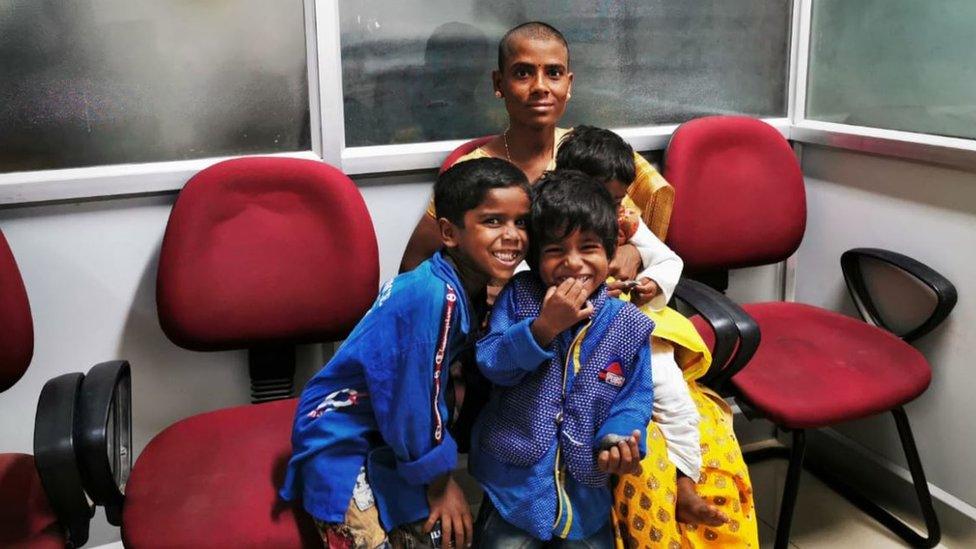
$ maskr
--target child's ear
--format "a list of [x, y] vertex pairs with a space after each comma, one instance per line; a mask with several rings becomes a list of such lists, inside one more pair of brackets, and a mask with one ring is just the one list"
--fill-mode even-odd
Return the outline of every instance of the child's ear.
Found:
[[453, 223], [446, 218], [441, 217], [437, 221], [441, 239], [444, 246], [450, 248], [457, 247], [459, 244], [459, 236], [460, 229]]

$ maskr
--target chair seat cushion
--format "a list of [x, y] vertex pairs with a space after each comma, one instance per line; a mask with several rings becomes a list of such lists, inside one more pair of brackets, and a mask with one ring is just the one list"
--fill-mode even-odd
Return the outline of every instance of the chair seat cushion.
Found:
[[913, 400], [927, 388], [931, 378], [929, 365], [921, 353], [889, 332], [844, 315], [803, 304], [783, 302], [753, 304], [742, 306], [760, 325], [761, 343], [754, 357], [731, 381], [750, 403], [775, 423], [790, 428], [817, 428], [886, 411]]
[[312, 521], [304, 512], [277, 498], [277, 490], [282, 484], [286, 465], [291, 453], [290, 434], [297, 400], [292, 399], [261, 404], [236, 407], [197, 415], [175, 423], [156, 436], [140, 455], [127, 484], [123, 521], [123, 540], [126, 547], [283, 547], [322, 546]]
[[31, 455], [16, 453], [0, 453], [0, 547], [9, 548], [64, 548], [65, 541], [55, 515], [49, 504], [36, 469], [34, 460]]

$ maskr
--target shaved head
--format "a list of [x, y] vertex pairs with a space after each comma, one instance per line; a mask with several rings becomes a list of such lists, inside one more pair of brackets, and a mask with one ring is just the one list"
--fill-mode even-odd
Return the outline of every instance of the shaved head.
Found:
[[569, 51], [568, 44], [561, 32], [550, 25], [543, 22], [535, 21], [521, 24], [513, 28], [506, 33], [499, 42], [498, 51], [498, 70], [504, 73], [504, 66], [507, 59], [514, 51], [513, 43], [518, 39], [541, 40], [555, 40], [561, 43], [566, 50], [567, 54], [567, 63], [569, 58]]

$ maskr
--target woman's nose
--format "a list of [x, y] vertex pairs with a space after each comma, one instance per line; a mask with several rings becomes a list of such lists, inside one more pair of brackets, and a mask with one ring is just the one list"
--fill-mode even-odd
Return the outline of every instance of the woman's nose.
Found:
[[578, 253], [572, 252], [568, 252], [564, 258], [564, 263], [567, 267], [574, 268], [579, 268], [582, 264], [581, 257]]
[[533, 79], [533, 91], [538, 92], [543, 92], [548, 91], [544, 71], [540, 70], [535, 73], [535, 77]]

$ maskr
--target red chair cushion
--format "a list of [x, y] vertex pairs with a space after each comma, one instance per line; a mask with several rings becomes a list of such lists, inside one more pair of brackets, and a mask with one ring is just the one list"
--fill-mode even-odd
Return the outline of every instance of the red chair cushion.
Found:
[[803, 177], [790, 145], [776, 129], [759, 120], [737, 116], [716, 116], [697, 119], [683, 124], [674, 132], [666, 151], [664, 176], [675, 189], [675, 200], [666, 243], [684, 260], [686, 272], [702, 272], [768, 264], [785, 259], [797, 249], [804, 233], [806, 213]]
[[0, 454], [0, 547], [32, 549], [62, 548], [66, 545], [55, 515], [51, 509], [37, 473], [33, 457], [29, 455], [16, 453]]
[[452, 166], [457, 160], [459, 158], [469, 153], [486, 144], [494, 138], [494, 135], [489, 135], [472, 140], [465, 143], [453, 150], [443, 162], [438, 173], [442, 173]]
[[0, 232], [0, 328], [0, 382], [0, 392], [12, 387], [21, 377], [31, 362], [33, 351], [33, 335], [32, 318], [25, 288], [17, 265], [4, 235]]
[[911, 401], [928, 387], [931, 377], [929, 365], [920, 352], [888, 332], [844, 315], [803, 304], [783, 302], [749, 304], [743, 307], [760, 325], [761, 343], [754, 357], [731, 381], [750, 403], [775, 423], [790, 428], [817, 428], [886, 411]]
[[322, 546], [309, 515], [279, 500], [276, 493], [283, 481], [285, 467], [291, 454], [290, 433], [297, 400], [291, 399], [263, 404], [242, 406], [197, 415], [173, 424], [154, 438], [141, 454], [127, 483], [122, 532], [125, 547], [283, 547]]
[[370, 306], [379, 286], [378, 249], [370, 216], [356, 186], [341, 171], [321, 162], [295, 159], [254, 157], [224, 161], [199, 172], [185, 185], [170, 215], [160, 254], [157, 285], [157, 303], [160, 322], [167, 336], [178, 345], [192, 350], [216, 350], [246, 348], [263, 344], [329, 341], [343, 338]]

